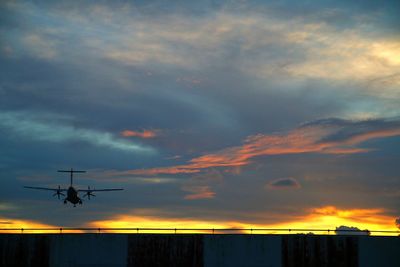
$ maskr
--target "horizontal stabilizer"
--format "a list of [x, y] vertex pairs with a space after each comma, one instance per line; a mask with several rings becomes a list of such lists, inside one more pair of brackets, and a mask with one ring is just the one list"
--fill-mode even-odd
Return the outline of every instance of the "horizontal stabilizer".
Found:
[[70, 172], [75, 173], [84, 173], [87, 171], [75, 170], [58, 170], [58, 172], [63, 172], [72, 173]]

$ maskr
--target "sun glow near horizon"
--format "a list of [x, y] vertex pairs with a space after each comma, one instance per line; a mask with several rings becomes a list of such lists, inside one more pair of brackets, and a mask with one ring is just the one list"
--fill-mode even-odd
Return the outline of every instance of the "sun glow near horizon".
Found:
[[[303, 233], [326, 234], [335, 234], [335, 229], [340, 226], [355, 227], [361, 230], [376, 231], [393, 231], [393, 233], [377, 232], [372, 232], [371, 235], [398, 235], [398, 230], [394, 222], [396, 218], [385, 215], [381, 209], [341, 209], [331, 206], [312, 209], [308, 214], [289, 221], [271, 224], [252, 224], [235, 221], [211, 221], [185, 218], [187, 219], [159, 217], [155, 216], [120, 215], [106, 220], [93, 221], [89, 223], [89, 227], [98, 228], [115, 228], [106, 232], [124, 232], [116, 229], [119, 228], [131, 228], [141, 233], [211, 233], [215, 231], [217, 233], [238, 233], [271, 234]], [[313, 231], [318, 229], [331, 231]], [[291, 229], [291, 231], [280, 231], [280, 230]], [[261, 229], [274, 229], [272, 230], [259, 230]]]
[[[0, 234], [3, 233], [35, 233], [39, 234], [40, 233], [60, 233], [60, 228], [60, 227], [32, 220], [16, 219], [4, 218], [0, 217]], [[61, 232], [70, 233], [81, 233], [84, 231], [78, 230], [62, 230]]]
[[[213, 233], [236, 233], [259, 234], [304, 234], [308, 233], [319, 234], [335, 234], [335, 229], [340, 226], [355, 227], [361, 230], [376, 231], [391, 231], [389, 232], [372, 232], [371, 235], [398, 235], [398, 230], [394, 222], [395, 218], [384, 214], [384, 210], [378, 209], [340, 209], [333, 206], [325, 206], [309, 210], [308, 214], [294, 218], [293, 220], [270, 224], [253, 224], [236, 221], [213, 221], [188, 218], [166, 217], [158, 217], [154, 214], [148, 215], [136, 215], [122, 214], [108, 219], [93, 221], [81, 228], [90, 228], [93, 230], [68, 230], [69, 226], [65, 228], [31, 220], [13, 219], [1, 218], [2, 223], [0, 227], [0, 233], [60, 233], [61, 228], [63, 233], [81, 233], [97, 231], [104, 233]], [[331, 230], [329, 231], [316, 231], [314, 230]]]

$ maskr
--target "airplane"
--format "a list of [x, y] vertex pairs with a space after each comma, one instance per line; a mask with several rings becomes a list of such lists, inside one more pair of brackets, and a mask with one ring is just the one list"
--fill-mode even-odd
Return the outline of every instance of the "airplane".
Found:
[[58, 199], [60, 199], [60, 196], [65, 196], [64, 192], [68, 193], [67, 194], [67, 196], [63, 201], [65, 205], [68, 202], [72, 203], [75, 208], [77, 203], [78, 204], [83, 204], [82, 200], [78, 195], [79, 192], [84, 192], [86, 193], [82, 196], [88, 198], [89, 201], [91, 199], [90, 198], [96, 196], [92, 193], [95, 192], [118, 191], [124, 190], [119, 188], [117, 189], [91, 189], [89, 185], [87, 189], [76, 189], [73, 185], [73, 174], [76, 173], [85, 173], [86, 171], [73, 170], [72, 168], [69, 170], [58, 170], [58, 172], [65, 172], [70, 173], [70, 185], [68, 189], [62, 188], [59, 186], [56, 188], [35, 187], [29, 186], [24, 186], [24, 188], [33, 189], [53, 191], [56, 192], [52, 195], [55, 196], [57, 195]]

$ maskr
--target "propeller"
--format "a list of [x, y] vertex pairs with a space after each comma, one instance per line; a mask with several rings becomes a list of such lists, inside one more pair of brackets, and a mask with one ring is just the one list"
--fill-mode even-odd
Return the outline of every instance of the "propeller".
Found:
[[88, 192], [87, 190], [86, 194], [83, 195], [83, 197], [87, 197], [88, 199], [89, 201], [91, 196], [95, 197], [95, 196], [92, 192], [90, 188], [90, 186], [88, 186]]
[[54, 194], [53, 193], [53, 197], [57, 195], [58, 199], [60, 199], [60, 195], [64, 196], [66, 195], [62, 193], [61, 190], [60, 186], [58, 186], [58, 188]]

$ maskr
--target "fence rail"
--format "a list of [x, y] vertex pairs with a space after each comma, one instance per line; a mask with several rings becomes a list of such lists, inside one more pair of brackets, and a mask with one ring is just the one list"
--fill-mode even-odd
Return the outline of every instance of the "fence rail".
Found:
[[400, 231], [384, 230], [366, 230], [344, 229], [317, 229], [295, 228], [291, 229], [273, 228], [110, 228], [106, 227], [102, 228], [68, 227], [62, 227], [58, 228], [52, 227], [54, 228], [0, 228], [0, 233], [4, 233], [17, 232], [21, 233], [42, 232], [48, 232], [69, 233], [74, 232], [93, 233], [108, 233], [113, 232], [133, 233], [166, 232], [178, 234], [189, 233], [225, 233], [250, 234], [261, 234], [265, 233], [269, 234], [294, 233], [332, 234], [359, 234], [367, 235], [371, 234], [392, 235], [400, 235]]

